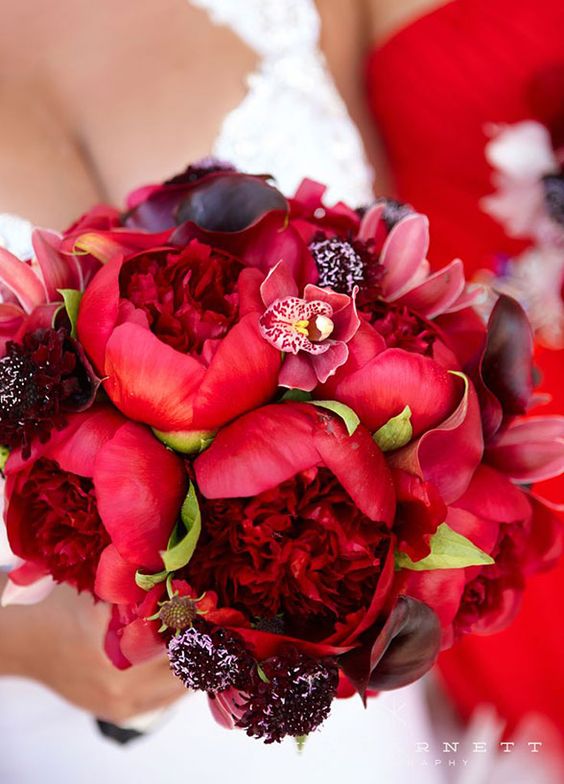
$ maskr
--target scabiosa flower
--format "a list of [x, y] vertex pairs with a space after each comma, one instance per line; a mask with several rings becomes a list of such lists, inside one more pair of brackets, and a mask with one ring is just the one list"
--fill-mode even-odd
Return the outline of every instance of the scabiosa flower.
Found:
[[221, 628], [214, 628], [204, 622], [199, 621], [169, 641], [168, 652], [172, 672], [183, 682], [186, 687], [211, 693], [221, 692], [231, 687], [247, 690], [250, 680], [250, 674], [255, 664], [254, 660], [236, 636]]
[[351, 295], [355, 286], [364, 280], [364, 263], [361, 257], [350, 243], [337, 237], [332, 237], [315, 241], [310, 244], [310, 250], [316, 263], [319, 273], [319, 287], [331, 287], [335, 291]]
[[317, 728], [329, 715], [332, 702], [335, 697], [339, 678], [337, 665], [332, 659], [315, 660], [293, 649], [282, 655], [273, 657], [261, 663], [261, 668], [255, 675], [253, 688], [244, 704], [244, 712], [237, 722], [237, 726], [243, 728], [249, 736], [264, 739], [265, 743], [279, 742], [286, 736], [300, 737], [308, 734]]
[[53, 429], [61, 429], [66, 423], [65, 412], [85, 410], [93, 401], [96, 391], [96, 382], [76, 342], [70, 338], [64, 330], [41, 329], [25, 335], [21, 343], [8, 342], [6, 355], [0, 359], [0, 443], [10, 448], [23, 447], [24, 457], [29, 456], [32, 440], [37, 439], [43, 443], [47, 441]]

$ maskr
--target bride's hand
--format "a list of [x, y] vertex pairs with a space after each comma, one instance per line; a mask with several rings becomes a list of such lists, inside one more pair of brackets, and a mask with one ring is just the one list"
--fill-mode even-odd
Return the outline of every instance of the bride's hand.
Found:
[[[118, 724], [136, 715], [167, 706], [187, 692], [170, 672], [166, 656], [124, 671], [117, 670], [105, 656], [102, 645], [109, 614], [108, 608], [102, 604], [95, 605], [91, 597], [84, 594], [80, 596], [67, 587], [59, 586], [40, 604], [29, 606], [10, 606], [0, 610], [0, 675], [13, 675], [27, 677], [40, 682], [70, 702], [104, 720]], [[0, 591], [3, 582], [0, 576]]]

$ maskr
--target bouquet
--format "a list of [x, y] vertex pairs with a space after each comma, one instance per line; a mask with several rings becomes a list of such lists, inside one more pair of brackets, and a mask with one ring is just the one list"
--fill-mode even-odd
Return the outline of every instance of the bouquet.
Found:
[[550, 564], [561, 553], [562, 531], [555, 510], [528, 489], [530, 483], [559, 474], [564, 468], [564, 417], [527, 416], [533, 396], [532, 333], [523, 309], [508, 296], [499, 296], [486, 324], [472, 307], [481, 291], [467, 286], [460, 259], [432, 274], [427, 260], [428, 221], [406, 206], [386, 199], [361, 209], [323, 203], [323, 186], [307, 180], [289, 200], [268, 181], [207, 160], [164, 184], [133, 192], [124, 212], [98, 205], [61, 235], [37, 228], [33, 236], [34, 258], [20, 260], [1, 249], [0, 439], [5, 455], [5, 519], [10, 545], [17, 558], [4, 599], [37, 600], [60, 581], [113, 605], [105, 649], [117, 667], [125, 668], [168, 651], [172, 671], [189, 688], [207, 692], [214, 717], [268, 743], [309, 734], [327, 718], [334, 698], [400, 687], [425, 674], [441, 650], [464, 634], [493, 632], [509, 622], [518, 608], [527, 575]]

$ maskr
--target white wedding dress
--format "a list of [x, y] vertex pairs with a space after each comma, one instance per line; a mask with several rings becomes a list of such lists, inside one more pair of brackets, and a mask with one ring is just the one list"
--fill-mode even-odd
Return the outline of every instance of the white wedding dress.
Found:
[[[415, 744], [425, 742], [436, 748], [420, 683], [370, 700], [366, 711], [358, 698], [337, 702], [325, 726], [308, 739], [300, 754], [293, 741], [267, 747], [239, 732], [229, 732], [215, 725], [202, 694], [189, 695], [173, 708], [148, 735], [122, 747], [100, 735], [91, 716], [71, 706], [43, 687], [24, 679], [0, 678], [0, 784], [121, 784], [125, 781], [140, 784], [180, 781], [215, 784], [219, 782], [319, 782], [341, 784], [351, 779], [357, 784], [401, 784], [414, 780], [419, 784], [428, 784], [446, 781], [433, 753], [422, 757]], [[260, 57], [259, 67], [248, 79], [248, 93], [242, 103], [226, 118], [211, 153], [245, 170], [274, 173], [282, 190], [291, 194], [304, 175], [329, 184], [328, 201], [343, 199], [356, 206], [370, 201], [372, 174], [366, 162], [361, 140], [331, 79], [318, 45], [320, 20], [313, 0], [193, 0], [193, 4], [209, 11], [215, 23], [229, 25]], [[22, 258], [30, 255], [30, 224], [16, 216], [0, 215], [0, 242]]]

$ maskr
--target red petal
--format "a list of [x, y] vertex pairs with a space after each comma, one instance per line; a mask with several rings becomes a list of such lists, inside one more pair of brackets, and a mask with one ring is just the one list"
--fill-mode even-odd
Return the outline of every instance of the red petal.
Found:
[[137, 619], [125, 626], [122, 633], [120, 644], [121, 652], [131, 664], [139, 664], [150, 660], [160, 656], [164, 658], [165, 650], [163, 637], [158, 633], [158, 629], [155, 623], [146, 621], [141, 619]]
[[253, 496], [276, 486], [301, 471], [318, 464], [321, 458], [313, 442], [312, 431], [317, 417], [314, 409], [304, 404], [280, 404], [268, 406], [245, 415], [219, 432], [211, 446], [197, 458], [194, 465], [199, 488], [206, 498], [225, 498]]
[[564, 416], [540, 416], [514, 420], [506, 430], [497, 435], [486, 451], [487, 462], [497, 468], [514, 481], [525, 483], [543, 481], [560, 475], [564, 470]]
[[245, 412], [269, 401], [277, 389], [281, 358], [280, 352], [264, 340], [259, 331], [257, 314], [249, 314], [233, 327], [219, 346], [206, 372], [195, 398], [194, 407], [194, 429], [214, 429]]
[[371, 519], [391, 525], [395, 511], [395, 493], [391, 475], [384, 457], [367, 430], [360, 425], [351, 437], [334, 416], [320, 410], [319, 414], [323, 423], [317, 426], [314, 432], [314, 441], [324, 465], [333, 473], [351, 497], [358, 508]]
[[413, 277], [421, 263], [425, 260], [429, 243], [429, 225], [428, 220], [425, 216], [418, 214], [410, 214], [397, 223], [391, 231], [383, 247], [380, 260], [386, 271], [382, 283], [383, 296], [387, 299], [392, 297], [402, 289]]
[[38, 305], [46, 301], [46, 291], [39, 278], [28, 264], [23, 262], [4, 248], [0, 248], [0, 282], [15, 295], [24, 310], [29, 313]]
[[138, 604], [145, 597], [145, 592], [135, 584], [135, 574], [137, 570], [137, 566], [125, 561], [119, 554], [114, 545], [109, 545], [101, 554], [97, 570], [94, 591], [99, 598], [107, 602], [115, 604]]
[[159, 571], [163, 565], [158, 551], [166, 548], [170, 534], [179, 516], [180, 508], [187, 489], [187, 479], [181, 459], [161, 445], [146, 428], [129, 422], [118, 430], [113, 439], [102, 448], [97, 459], [94, 474], [94, 482], [100, 515], [113, 543], [123, 558], [134, 564]]
[[32, 236], [32, 242], [37, 261], [40, 266], [49, 302], [61, 299], [58, 289], [82, 289], [82, 277], [79, 264], [75, 256], [71, 254], [62, 254], [61, 249], [61, 237], [57, 233], [42, 229], [34, 229]]
[[313, 390], [319, 382], [318, 377], [314, 368], [313, 357], [305, 352], [300, 352], [296, 355], [290, 354], [286, 355], [283, 362], [279, 377], [279, 385], [291, 389], [297, 389], [308, 392]]
[[289, 297], [297, 297], [299, 292], [296, 282], [287, 264], [283, 261], [279, 261], [270, 271], [261, 286], [260, 291], [263, 302], [265, 307], [269, 307], [275, 301]]
[[438, 427], [427, 432], [416, 442], [393, 454], [390, 459], [393, 465], [420, 476], [436, 486], [445, 503], [450, 504], [462, 495], [470, 483], [472, 476], [482, 457], [483, 443], [479, 407], [475, 390], [470, 383], [453, 414]]
[[448, 265], [428, 277], [421, 283], [399, 297], [398, 302], [409, 307], [427, 318], [432, 319], [449, 308], [461, 295], [465, 286], [465, 279], [462, 261], [458, 259], [453, 261]]
[[77, 326], [78, 337], [99, 373], [104, 373], [106, 345], [117, 323], [119, 307], [119, 275], [123, 259], [117, 257], [102, 267], [87, 287], [80, 304]]
[[204, 375], [204, 367], [194, 359], [175, 350], [162, 342], [148, 330], [137, 324], [125, 323], [116, 328], [107, 343], [105, 371], [108, 378], [104, 386], [111, 399], [122, 412], [132, 419], [141, 421], [163, 431], [192, 429], [193, 424], [193, 405], [194, 393]]
[[458, 385], [455, 377], [429, 358], [399, 349], [388, 349], [375, 357], [358, 371], [346, 376], [337, 388], [338, 399], [353, 408], [367, 427], [373, 432], [409, 405], [412, 413], [411, 420], [415, 436], [445, 420], [456, 406], [459, 398]]
[[480, 465], [476, 471], [468, 488], [464, 495], [456, 501], [456, 507], [469, 511], [479, 517], [488, 519], [500, 523], [508, 523], [521, 521], [530, 517], [531, 507], [526, 494], [495, 469], [485, 465]]

